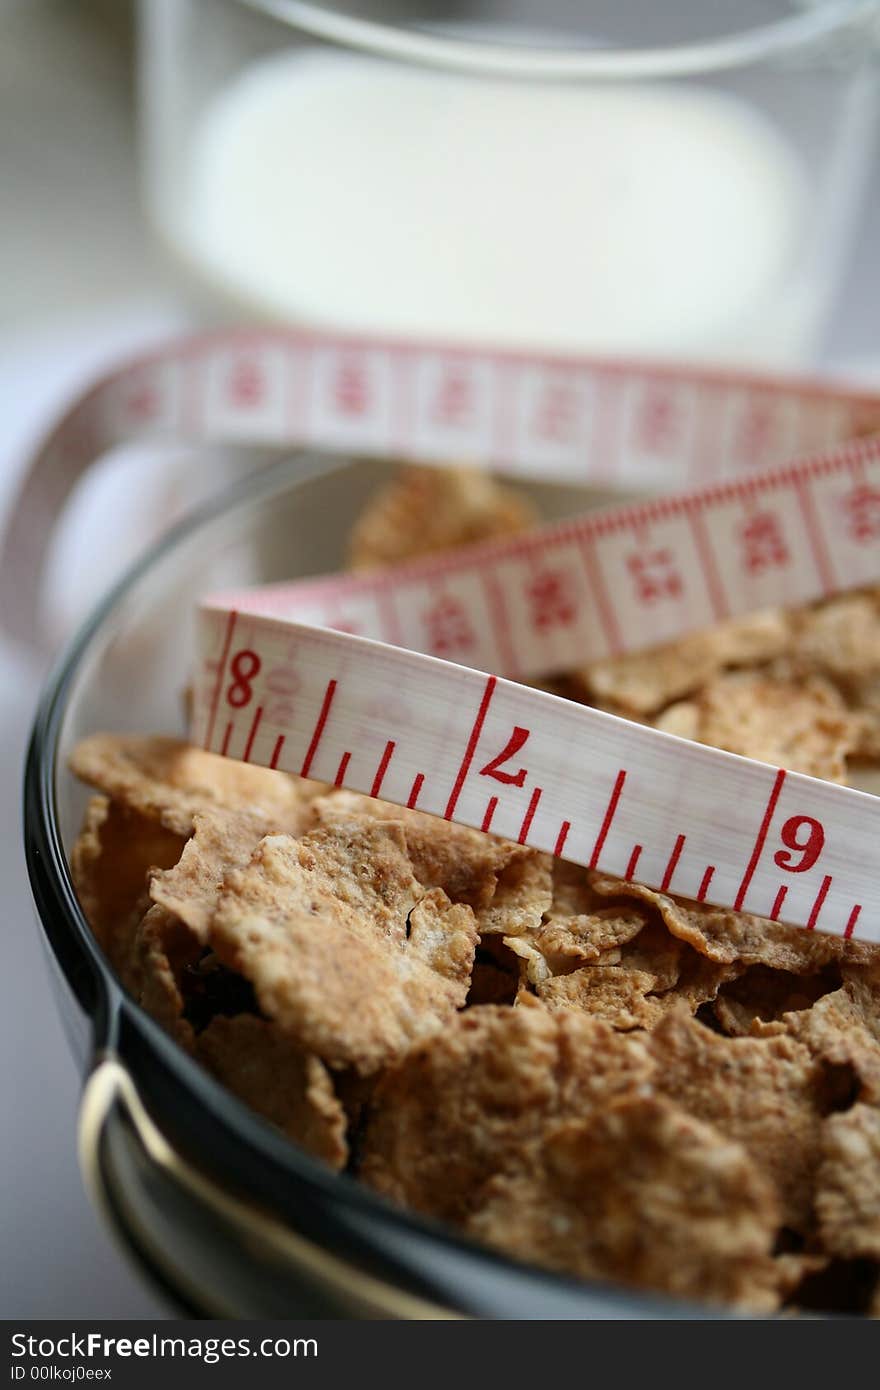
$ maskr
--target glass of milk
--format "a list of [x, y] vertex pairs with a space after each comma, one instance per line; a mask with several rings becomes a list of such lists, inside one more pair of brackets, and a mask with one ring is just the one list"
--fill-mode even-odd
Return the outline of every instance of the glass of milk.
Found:
[[317, 4], [285, 0], [143, 0], [141, 38], [143, 150], [149, 206], [163, 240], [220, 313], [372, 334], [707, 362], [799, 366], [812, 360], [848, 249], [873, 151], [880, 29], [880, 0], [507, 0]]

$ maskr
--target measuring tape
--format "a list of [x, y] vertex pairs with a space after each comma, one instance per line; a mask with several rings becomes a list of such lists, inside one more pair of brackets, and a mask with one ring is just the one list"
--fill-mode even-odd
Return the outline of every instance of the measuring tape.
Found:
[[[679, 739], [513, 682], [634, 651], [763, 607], [800, 604], [880, 580], [880, 439], [861, 437], [880, 429], [880, 400], [836, 387], [747, 376], [279, 333], [247, 333], [192, 340], [129, 365], [96, 385], [59, 423], [25, 483], [21, 511], [48, 529], [79, 474], [97, 454], [137, 434], [216, 442], [284, 443], [433, 462], [475, 458], [510, 474], [642, 489], [701, 483], [701, 490], [600, 513], [372, 575], [334, 577], [209, 598], [200, 605], [192, 739], [208, 750], [347, 788], [481, 829], [600, 870], [695, 900], [848, 937], [880, 941], [880, 798]], [[10, 530], [0, 560], [0, 593], [34, 584], [26, 525]], [[805, 460], [766, 471], [768, 465], [807, 452]]]

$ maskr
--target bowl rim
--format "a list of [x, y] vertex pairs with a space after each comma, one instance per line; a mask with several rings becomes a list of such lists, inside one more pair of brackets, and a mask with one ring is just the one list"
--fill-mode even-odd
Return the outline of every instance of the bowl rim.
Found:
[[[57, 794], [58, 777], [66, 772], [58, 757], [70, 690], [93, 641], [136, 586], [188, 542], [206, 535], [213, 524], [226, 524], [248, 505], [255, 510], [276, 496], [352, 463], [351, 458], [319, 456], [303, 449], [245, 475], [187, 513], [139, 556], [96, 603], [62, 650], [43, 683], [26, 756], [23, 789], [24, 854], [38, 917], [50, 950], [82, 1012], [91, 1020], [94, 1032], [93, 1055], [116, 1050], [124, 1064], [132, 1042], [159, 1066], [168, 1081], [197, 1103], [202, 1121], [214, 1136], [225, 1139], [240, 1159], [257, 1158], [262, 1176], [274, 1174], [276, 1188], [285, 1181], [332, 1204], [341, 1202], [354, 1216], [382, 1223], [388, 1229], [434, 1243], [451, 1255], [520, 1281], [525, 1287], [559, 1299], [563, 1317], [590, 1317], [598, 1304], [618, 1318], [737, 1318], [736, 1310], [692, 1304], [669, 1296], [598, 1280], [581, 1280], [519, 1261], [484, 1246], [438, 1221], [410, 1212], [378, 1194], [346, 1172], [337, 1173], [280, 1134], [189, 1056], [127, 993], [96, 940], [77, 899], [60, 829]], [[400, 1266], [399, 1279], [412, 1278], [412, 1271]], [[426, 1294], [441, 1308], [436, 1292]]]

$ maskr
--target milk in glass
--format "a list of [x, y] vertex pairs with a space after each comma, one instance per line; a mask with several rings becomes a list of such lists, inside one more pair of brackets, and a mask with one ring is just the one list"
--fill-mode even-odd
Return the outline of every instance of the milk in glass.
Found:
[[809, 352], [816, 312], [804, 277], [796, 272], [807, 213], [807, 184], [795, 152], [764, 117], [734, 97], [694, 85], [531, 85], [417, 70], [332, 50], [300, 48], [258, 61], [213, 99], [194, 132], [184, 206], [176, 210], [174, 234], [181, 250], [250, 311], [309, 325], [540, 348], [733, 361], [792, 362]]

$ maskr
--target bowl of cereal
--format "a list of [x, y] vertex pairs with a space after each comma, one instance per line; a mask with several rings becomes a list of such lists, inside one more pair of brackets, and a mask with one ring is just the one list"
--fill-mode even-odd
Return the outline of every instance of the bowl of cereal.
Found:
[[[80, 631], [49, 683], [38, 714], [25, 777], [26, 844], [31, 881], [75, 1046], [87, 1075], [81, 1110], [81, 1154], [90, 1191], [119, 1235], [182, 1309], [208, 1316], [607, 1318], [880, 1312], [880, 948], [796, 930], [601, 875], [502, 839], [346, 791], [211, 755], [186, 743], [185, 691], [195, 596], [214, 587], [272, 582], [349, 566], [365, 569], [510, 533], [574, 505], [562, 489], [514, 488], [467, 469], [419, 469], [297, 455], [238, 485], [174, 531], [129, 572]], [[644, 653], [546, 676], [554, 692], [711, 745], [837, 781], [857, 781], [880, 756], [880, 595], [859, 592], [798, 612], [768, 612]]]

